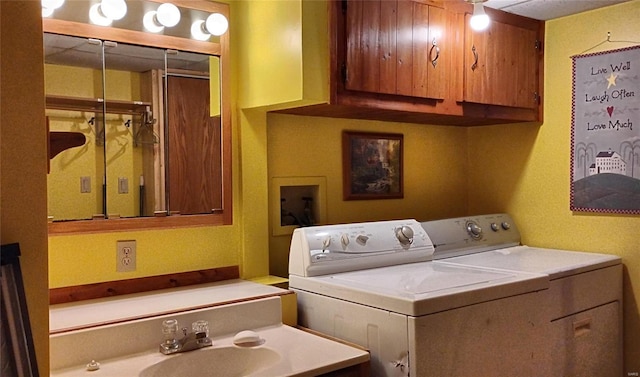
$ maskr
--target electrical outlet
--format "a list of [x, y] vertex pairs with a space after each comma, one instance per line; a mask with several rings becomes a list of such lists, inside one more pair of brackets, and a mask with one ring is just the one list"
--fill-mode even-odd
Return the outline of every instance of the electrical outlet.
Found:
[[136, 240], [117, 240], [116, 267], [116, 272], [130, 272], [136, 270]]

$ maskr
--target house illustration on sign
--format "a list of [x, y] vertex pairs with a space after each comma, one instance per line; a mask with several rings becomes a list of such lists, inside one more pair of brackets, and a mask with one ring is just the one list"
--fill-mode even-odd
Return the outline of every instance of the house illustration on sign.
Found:
[[604, 173], [610, 173], [617, 174], [626, 175], [626, 163], [618, 153], [610, 150], [606, 151], [602, 151], [597, 154], [595, 163], [591, 164], [589, 168], [589, 175], [592, 175]]

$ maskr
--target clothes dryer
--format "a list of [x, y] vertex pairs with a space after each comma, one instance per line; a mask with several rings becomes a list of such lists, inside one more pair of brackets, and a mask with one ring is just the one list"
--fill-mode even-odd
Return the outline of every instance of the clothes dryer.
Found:
[[621, 376], [623, 367], [622, 338], [622, 267], [621, 258], [614, 255], [532, 247], [521, 245], [520, 233], [513, 219], [507, 214], [489, 214], [440, 220], [420, 223], [434, 244], [434, 259], [450, 265], [493, 269], [499, 271], [527, 272], [548, 275], [549, 289], [541, 292], [539, 305], [537, 310], [544, 314], [545, 349], [549, 376]]

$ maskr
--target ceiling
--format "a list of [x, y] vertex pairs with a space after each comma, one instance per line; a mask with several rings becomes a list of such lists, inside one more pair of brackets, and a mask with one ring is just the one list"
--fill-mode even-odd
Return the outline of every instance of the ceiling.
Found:
[[628, 1], [630, 0], [488, 0], [483, 4], [488, 7], [540, 20], [548, 20], [566, 16], [611, 5]]

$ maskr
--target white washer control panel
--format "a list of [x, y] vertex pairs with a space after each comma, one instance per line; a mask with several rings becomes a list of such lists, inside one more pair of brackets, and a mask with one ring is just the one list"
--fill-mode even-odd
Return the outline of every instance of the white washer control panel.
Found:
[[433, 253], [433, 245], [427, 233], [416, 220], [394, 220], [388, 221], [318, 226], [294, 229], [290, 250], [289, 273], [301, 276], [310, 276], [349, 271], [430, 260]]

